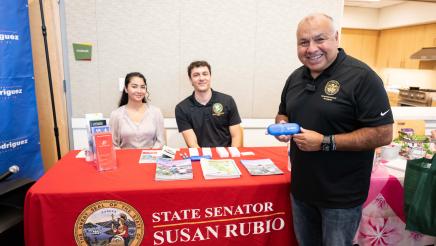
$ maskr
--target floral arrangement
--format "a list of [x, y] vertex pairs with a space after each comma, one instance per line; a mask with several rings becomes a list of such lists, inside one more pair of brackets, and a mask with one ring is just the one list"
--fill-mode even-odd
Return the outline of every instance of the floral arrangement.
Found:
[[431, 158], [436, 153], [436, 149], [435, 140], [432, 140], [429, 136], [423, 135], [415, 135], [413, 129], [409, 128], [404, 128], [399, 131], [399, 136], [392, 142], [399, 144], [401, 147], [400, 155], [404, 156], [409, 159], [421, 158], [422, 157]]

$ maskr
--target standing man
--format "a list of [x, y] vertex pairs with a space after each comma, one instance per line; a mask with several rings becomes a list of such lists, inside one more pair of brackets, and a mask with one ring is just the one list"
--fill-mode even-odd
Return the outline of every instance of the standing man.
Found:
[[301, 133], [291, 136], [278, 136], [279, 140], [285, 142], [292, 140], [290, 154], [292, 164], [291, 195], [294, 228], [299, 245], [318, 245], [351, 246], [360, 221], [362, 208], [368, 194], [374, 151], [376, 147], [389, 144], [392, 139], [392, 130], [393, 116], [382, 81], [375, 72], [362, 62], [349, 56], [338, 45], [338, 32], [331, 17], [323, 14], [313, 14], [302, 19], [297, 28], [297, 48], [298, 58], [304, 65], [296, 70], [288, 77], [282, 93], [276, 123], [295, 122], [301, 126]]
[[242, 143], [242, 134], [240, 126], [241, 121], [235, 101], [231, 96], [215, 91], [211, 89], [211, 66], [205, 61], [193, 61], [188, 68], [188, 75], [194, 90], [192, 94], [177, 105], [175, 109], [175, 114], [179, 132], [181, 132], [188, 147], [198, 148], [199, 147], [225, 147], [230, 146], [237, 147], [241, 147]]

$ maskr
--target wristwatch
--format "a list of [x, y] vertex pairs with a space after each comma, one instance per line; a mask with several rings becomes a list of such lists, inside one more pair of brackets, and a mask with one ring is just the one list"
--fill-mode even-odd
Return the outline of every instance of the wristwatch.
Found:
[[328, 136], [323, 136], [323, 139], [321, 143], [321, 150], [324, 151], [334, 151], [336, 150], [336, 146], [335, 142], [334, 135], [330, 135]]
[[324, 151], [330, 151], [330, 136], [323, 136], [323, 138], [321, 144], [321, 150]]

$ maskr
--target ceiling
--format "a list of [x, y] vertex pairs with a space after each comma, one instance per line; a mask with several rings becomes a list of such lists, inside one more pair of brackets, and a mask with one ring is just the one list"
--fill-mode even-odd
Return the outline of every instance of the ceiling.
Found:
[[[359, 0], [345, 0], [344, 3], [345, 6], [361, 7], [368, 8], [382, 8], [395, 5], [406, 2], [408, 2], [405, 0]], [[418, 1], [414, 0], [410, 0], [408, 1], [423, 2], [431, 2], [436, 3], [436, 0], [424, 0]]]

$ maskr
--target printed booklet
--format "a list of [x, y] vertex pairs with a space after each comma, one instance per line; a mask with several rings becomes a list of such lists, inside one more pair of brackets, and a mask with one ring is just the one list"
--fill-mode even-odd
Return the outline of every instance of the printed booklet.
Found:
[[260, 175], [272, 175], [283, 174], [283, 172], [275, 165], [271, 159], [258, 159], [246, 160], [240, 159], [241, 163], [243, 164], [250, 174], [255, 176]]
[[162, 157], [162, 151], [157, 149], [151, 149], [147, 150], [142, 150], [141, 155], [139, 161], [140, 164], [149, 163], [156, 163], [156, 160], [161, 157]]
[[155, 179], [156, 181], [175, 180], [182, 180], [193, 179], [192, 165], [190, 159], [177, 160], [173, 160], [168, 158], [158, 158], [156, 164], [156, 172]]
[[201, 158], [200, 162], [204, 178], [206, 179], [210, 179], [233, 178], [239, 178], [241, 174], [241, 173], [233, 159], [220, 159], [214, 160]]

